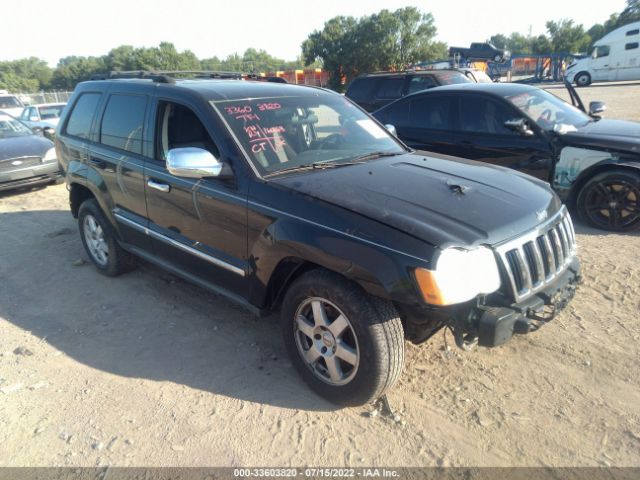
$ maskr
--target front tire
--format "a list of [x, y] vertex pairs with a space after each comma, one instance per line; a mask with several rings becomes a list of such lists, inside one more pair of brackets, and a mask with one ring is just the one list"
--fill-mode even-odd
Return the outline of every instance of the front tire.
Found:
[[581, 87], [585, 87], [590, 85], [592, 80], [590, 74], [586, 72], [579, 72], [575, 77], [574, 79], [576, 86]]
[[303, 275], [290, 287], [285, 296], [282, 309], [282, 323], [284, 339], [288, 352], [297, 370], [308, 385], [321, 396], [336, 404], [348, 406], [361, 405], [375, 400], [396, 383], [401, 373], [404, 362], [404, 334], [400, 318], [391, 303], [369, 295], [357, 285], [334, 273], [323, 270], [314, 270]]
[[78, 221], [81, 239], [86, 252], [92, 262], [100, 272], [108, 276], [115, 276], [131, 270], [135, 265], [134, 257], [120, 247], [117, 242], [113, 228], [104, 215], [95, 199], [88, 199], [81, 204], [78, 214]]
[[631, 231], [640, 228], [640, 174], [633, 172], [619, 169], [604, 172], [596, 175], [588, 181], [581, 189], [577, 198], [577, 207], [580, 217], [589, 225], [596, 228], [613, 231]]

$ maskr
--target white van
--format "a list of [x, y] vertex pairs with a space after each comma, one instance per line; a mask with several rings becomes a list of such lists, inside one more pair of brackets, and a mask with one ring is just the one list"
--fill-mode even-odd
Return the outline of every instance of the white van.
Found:
[[574, 83], [578, 86], [586, 86], [593, 82], [600, 81], [640, 80], [640, 22], [635, 22], [619, 28], [609, 33], [595, 43], [588, 57], [578, 60], [570, 65], [567, 69], [566, 75], [569, 82]]

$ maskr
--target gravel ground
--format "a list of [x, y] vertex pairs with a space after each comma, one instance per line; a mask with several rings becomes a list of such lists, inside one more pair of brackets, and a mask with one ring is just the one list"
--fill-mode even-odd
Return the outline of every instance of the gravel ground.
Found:
[[[286, 356], [275, 319], [258, 320], [222, 298], [204, 291], [148, 265], [114, 280], [100, 275], [86, 261], [74, 220], [69, 213], [64, 185], [27, 192], [0, 195], [0, 466], [447, 466], [640, 466], [640, 254], [640, 235], [609, 234], [576, 225], [585, 282], [569, 308], [539, 332], [514, 339], [503, 347], [466, 352], [448, 349], [441, 333], [421, 347], [408, 345], [406, 369], [399, 385], [388, 395], [396, 418], [373, 413], [370, 407], [338, 409], [315, 396], [297, 376]], [[607, 117], [639, 120], [640, 84], [593, 86], [579, 91], [587, 101], [598, 99], [608, 103]]]

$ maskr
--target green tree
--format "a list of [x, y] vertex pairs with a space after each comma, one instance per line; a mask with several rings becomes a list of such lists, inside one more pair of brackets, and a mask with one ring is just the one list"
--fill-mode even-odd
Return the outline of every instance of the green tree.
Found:
[[312, 32], [302, 45], [303, 59], [307, 65], [313, 62], [321, 62], [323, 66], [330, 74], [329, 87], [340, 90], [343, 79], [348, 81], [358, 74], [378, 70], [401, 70], [416, 62], [446, 57], [446, 44], [434, 41], [436, 30], [434, 19], [430, 13], [424, 14], [414, 7], [405, 7], [392, 12], [385, 9], [375, 14], [357, 19], [353, 17], [335, 17], [326, 22], [323, 29]]
[[563, 19], [557, 22], [553, 21], [547, 21], [546, 26], [548, 31], [553, 52], [567, 52], [571, 53], [576, 52], [586, 51], [591, 43], [591, 38], [585, 31], [583, 26], [574, 24], [573, 20]]
[[640, 0], [627, 0], [625, 9], [621, 12], [617, 20], [617, 26], [623, 26], [633, 22], [640, 21]]

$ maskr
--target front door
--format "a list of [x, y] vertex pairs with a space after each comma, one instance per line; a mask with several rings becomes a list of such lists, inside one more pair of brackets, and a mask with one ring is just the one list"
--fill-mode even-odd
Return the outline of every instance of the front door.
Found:
[[509, 129], [504, 125], [506, 121], [521, 118], [522, 114], [507, 104], [491, 97], [466, 95], [460, 95], [457, 100], [459, 109], [458, 122], [452, 133], [453, 142], [458, 148], [458, 155], [462, 157], [493, 164], [518, 170], [543, 180], [549, 181], [553, 165], [551, 148], [547, 140], [539, 132], [532, 136], [524, 136], [519, 133]]
[[175, 148], [194, 147], [205, 149], [220, 159], [220, 154], [195, 109], [185, 105], [161, 100], [156, 107], [156, 158], [147, 162], [145, 173], [145, 183], [150, 232], [153, 240], [154, 254], [169, 265], [211, 286], [241, 297], [246, 297], [247, 259], [247, 198], [245, 192], [240, 192], [233, 180], [211, 179], [193, 179], [173, 176], [167, 171], [165, 159], [168, 151]]

